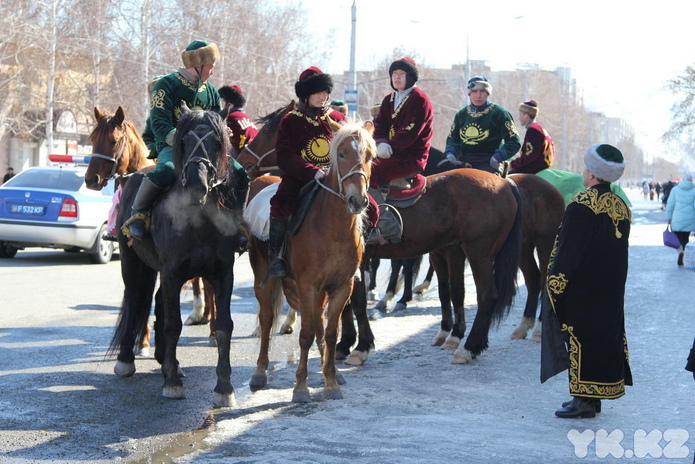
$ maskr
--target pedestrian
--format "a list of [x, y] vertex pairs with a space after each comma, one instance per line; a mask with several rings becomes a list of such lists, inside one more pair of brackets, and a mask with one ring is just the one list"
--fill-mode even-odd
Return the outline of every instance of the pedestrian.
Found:
[[246, 103], [246, 99], [241, 88], [235, 85], [224, 85], [219, 90], [220, 99], [222, 110], [222, 116], [225, 118], [227, 126], [232, 132], [231, 138], [232, 146], [235, 151], [235, 156], [247, 145], [252, 141], [257, 134], [258, 130], [253, 121], [246, 113], [242, 111]]
[[328, 99], [333, 87], [332, 77], [317, 67], [313, 66], [303, 71], [295, 83], [295, 92], [298, 98], [296, 109], [286, 114], [279, 124], [276, 144], [277, 164], [284, 174], [275, 194], [271, 199], [268, 253], [269, 263], [268, 273], [270, 277], [283, 278], [287, 276], [287, 265], [281, 255], [281, 251], [287, 230], [288, 220], [296, 207], [300, 191], [307, 183], [326, 177], [322, 168], [330, 163], [329, 147], [333, 134], [333, 126], [338, 123], [346, 123], [345, 114], [328, 107]]
[[667, 201], [669, 196], [672, 189], [676, 184], [671, 180], [670, 180], [663, 186], [662, 205], [662, 209], [666, 208]]
[[470, 100], [470, 104], [459, 111], [455, 117], [446, 141], [445, 156], [455, 166], [467, 165], [499, 175], [504, 161], [510, 159], [518, 152], [521, 142], [512, 116], [505, 108], [489, 101], [492, 90], [492, 86], [485, 77], [477, 76], [470, 79], [467, 84], [467, 90]]
[[687, 174], [684, 179], [671, 189], [666, 206], [666, 215], [668, 224], [671, 224], [671, 228], [678, 238], [681, 245], [678, 249], [678, 258], [677, 263], [679, 267], [683, 265], [684, 250], [689, 241], [690, 233], [695, 230], [695, 187], [692, 182], [693, 178], [691, 174]]
[[592, 417], [601, 410], [601, 399], [615, 399], [624, 395], [626, 385], [632, 385], [624, 318], [624, 296], [628, 265], [628, 241], [630, 232], [631, 212], [626, 203], [611, 191], [610, 184], [620, 178], [625, 168], [623, 156], [617, 148], [606, 144], [594, 144], [585, 152], [583, 180], [586, 190], [577, 193], [566, 209], [558, 232], [548, 268], [546, 306], [544, 304], [541, 371], [541, 382], [569, 367], [569, 390], [573, 398], [554, 413], [562, 418]]
[[648, 199], [648, 195], [650, 190], [649, 185], [645, 179], [642, 184], [642, 190], [644, 198], [644, 200], [646, 200]]
[[[194, 40], [181, 52], [183, 66], [177, 71], [159, 78], [154, 82], [150, 98], [150, 112], [146, 126], [150, 132], [149, 138], [154, 138], [154, 151], [157, 157], [157, 167], [145, 175], [133, 202], [132, 215], [123, 225], [123, 230], [126, 235], [135, 239], [143, 239], [148, 230], [149, 214], [155, 203], [160, 197], [176, 180], [173, 158], [173, 143], [177, 124], [182, 114], [182, 100], [191, 110], [205, 110], [220, 111], [220, 99], [218, 91], [208, 80], [213, 74], [215, 66], [220, 57], [220, 53], [216, 44], [201, 40]], [[235, 194], [239, 203], [233, 208], [240, 211], [244, 208], [249, 179], [242, 167], [234, 160]], [[240, 244], [245, 240], [241, 231], [239, 237]]]
[[689, 371], [693, 373], [694, 380], [695, 378], [695, 341], [694, 341], [688, 357], [687, 362], [685, 369]]
[[6, 173], [3, 178], [3, 184], [10, 180], [15, 175], [13, 167], [9, 166], [6, 171]]
[[512, 160], [510, 164], [510, 173], [525, 173], [534, 174], [540, 171], [551, 167], [554, 160], [554, 144], [553, 140], [548, 133], [536, 120], [539, 112], [539, 108], [537, 102], [533, 100], [528, 100], [521, 103], [519, 107], [519, 122], [526, 130], [523, 142], [521, 145], [520, 156]]

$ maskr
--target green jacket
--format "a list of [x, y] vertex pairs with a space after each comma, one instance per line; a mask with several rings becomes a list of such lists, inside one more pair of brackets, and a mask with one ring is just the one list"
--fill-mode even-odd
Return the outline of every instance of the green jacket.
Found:
[[491, 102], [481, 111], [476, 111], [469, 105], [459, 111], [455, 117], [446, 144], [446, 151], [453, 151], [464, 160], [467, 154], [485, 154], [489, 158], [498, 148], [502, 148], [506, 153], [505, 160], [513, 157], [519, 150], [521, 143], [513, 118], [509, 112], [502, 107]]

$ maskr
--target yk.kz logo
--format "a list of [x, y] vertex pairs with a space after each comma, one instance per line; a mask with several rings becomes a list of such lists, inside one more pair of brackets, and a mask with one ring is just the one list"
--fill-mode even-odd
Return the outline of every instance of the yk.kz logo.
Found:
[[662, 432], [658, 430], [653, 430], [648, 433], [642, 429], [634, 431], [631, 449], [624, 441], [626, 435], [622, 430], [616, 429], [609, 433], [602, 428], [595, 432], [588, 429], [581, 432], [572, 428], [567, 434], [568, 439], [574, 447], [575, 456], [579, 458], [588, 457], [590, 445], [594, 444], [595, 455], [600, 458], [611, 456], [615, 458], [643, 458], [647, 457], [654, 458], [684, 458], [689, 456], [690, 450], [685, 444], [690, 439], [688, 430], [678, 429], [669, 429]]

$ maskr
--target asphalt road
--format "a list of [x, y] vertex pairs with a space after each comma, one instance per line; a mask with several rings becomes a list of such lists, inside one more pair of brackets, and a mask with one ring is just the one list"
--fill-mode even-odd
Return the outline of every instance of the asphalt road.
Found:
[[[89, 266], [84, 256], [55, 251], [20, 251], [14, 260], [0, 260], [0, 463], [194, 462], [199, 463], [260, 462], [407, 463], [434, 462], [516, 463], [617, 462], [640, 460], [652, 462], [692, 462], [695, 449], [694, 403], [695, 381], [683, 368], [694, 335], [692, 297], [695, 273], [676, 268], [674, 251], [660, 245], [664, 216], [656, 204], [635, 199], [626, 308], [628, 344], [635, 383], [620, 400], [605, 403], [603, 412], [593, 419], [560, 420], [552, 414], [567, 397], [567, 377], [560, 375], [541, 385], [538, 372], [539, 344], [508, 339], [523, 310], [524, 286], [520, 279], [519, 296], [508, 319], [490, 333], [490, 348], [470, 365], [450, 365], [451, 353], [429, 346], [439, 327], [436, 290], [400, 311], [373, 323], [378, 348], [363, 367], [339, 366], [346, 379], [342, 400], [320, 402], [321, 382], [317, 352], [310, 361], [310, 387], [317, 401], [304, 405], [291, 404], [297, 346], [296, 335], [275, 337], [272, 347], [273, 370], [267, 388], [251, 395], [246, 386], [254, 367], [258, 343], [250, 336], [255, 324], [255, 307], [248, 264], [244, 258], [238, 261], [232, 309], [235, 325], [232, 352], [233, 378], [239, 404], [236, 409], [215, 410], [211, 408], [216, 350], [207, 346], [207, 326], [184, 327], [178, 351], [188, 398], [170, 401], [159, 396], [162, 380], [157, 363], [149, 357], [136, 360], [137, 373], [129, 380], [113, 375], [114, 360], [105, 358], [123, 293], [119, 262]], [[467, 275], [467, 320], [472, 321], [475, 309], [473, 280]], [[182, 318], [191, 308], [191, 294], [182, 293]]]

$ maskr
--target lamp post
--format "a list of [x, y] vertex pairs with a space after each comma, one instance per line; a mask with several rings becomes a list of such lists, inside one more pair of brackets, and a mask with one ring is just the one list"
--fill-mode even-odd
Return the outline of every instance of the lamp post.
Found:
[[355, 58], [356, 56], [356, 34], [357, 12], [356, 0], [354, 0], [351, 9], [352, 22], [351, 35], [350, 73], [349, 91], [351, 90], [350, 94], [352, 94], [355, 99], [354, 103], [348, 101], [349, 114], [352, 119], [356, 118], [358, 100], [357, 89], [357, 82]]

